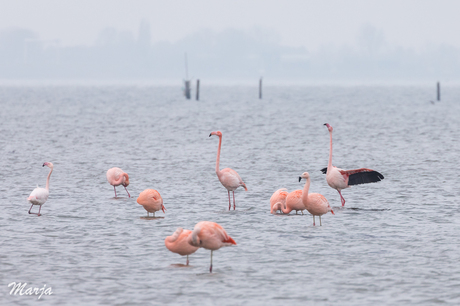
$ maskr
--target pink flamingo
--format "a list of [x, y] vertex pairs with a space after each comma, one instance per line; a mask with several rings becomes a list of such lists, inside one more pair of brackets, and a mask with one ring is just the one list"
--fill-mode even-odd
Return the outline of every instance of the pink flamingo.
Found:
[[194, 253], [199, 247], [192, 246], [188, 243], [189, 237], [193, 231], [185, 229], [179, 228], [170, 236], [166, 237], [165, 241], [165, 245], [170, 251], [178, 254], [183, 256], [185, 255], [187, 256], [186, 265], [189, 266], [189, 255]]
[[313, 217], [313, 224], [315, 227], [315, 216], [319, 216], [320, 226], [322, 226], [321, 219], [321, 215], [325, 214], [330, 211], [333, 215], [334, 213], [326, 198], [322, 195], [318, 193], [309, 193], [310, 181], [310, 177], [308, 172], [304, 172], [299, 178], [299, 183], [303, 177], [306, 181], [303, 191], [302, 196], [302, 202], [307, 210]]
[[271, 209], [275, 211], [280, 210], [285, 214], [289, 214], [291, 211], [295, 210], [297, 215], [298, 211], [301, 211], [302, 215], [304, 209], [305, 211], [305, 207], [302, 201], [302, 190], [296, 190], [287, 194], [284, 204], [284, 206], [281, 201], [278, 202], [273, 205], [273, 209]]
[[230, 192], [231, 190], [233, 194], [233, 199], [234, 211], [236, 209], [234, 190], [241, 186], [247, 191], [248, 190], [245, 184], [242, 180], [238, 173], [234, 170], [230, 168], [225, 168], [219, 171], [220, 156], [222, 140], [222, 134], [219, 130], [215, 132], [211, 132], [209, 136], [216, 135], [219, 137], [219, 142], [216, 163], [216, 173], [221, 184], [228, 190], [229, 204], [229, 211], [231, 207]]
[[201, 221], [195, 225], [194, 229], [188, 240], [189, 244], [196, 247], [202, 247], [206, 249], [211, 250], [211, 256], [210, 273], [212, 273], [212, 259], [213, 251], [225, 246], [236, 245], [236, 243], [226, 232], [221, 225], [214, 222], [206, 221]]
[[281, 212], [281, 207], [285, 207], [286, 198], [288, 195], [287, 189], [285, 188], [281, 188], [274, 192], [270, 199], [270, 213], [275, 214], [279, 209]]
[[326, 179], [329, 186], [337, 190], [341, 198], [342, 207], [345, 203], [345, 200], [341, 194], [341, 190], [349, 187], [354, 185], [377, 182], [383, 180], [384, 176], [378, 172], [371, 169], [365, 168], [356, 169], [352, 170], [345, 170], [332, 166], [332, 136], [333, 128], [327, 123], [323, 124], [327, 126], [330, 136], [330, 148], [328, 164], [327, 168], [323, 168], [321, 171], [326, 175]]
[[155, 212], [160, 210], [160, 209], [165, 213], [166, 208], [164, 207], [162, 198], [158, 191], [153, 189], [147, 189], [140, 193], [140, 194], [138, 198], [137, 199], [137, 203], [143, 206], [144, 208], [147, 212], [147, 216], [149, 217], [149, 213], [153, 213], [155, 217]]
[[[42, 167], [46, 166], [50, 168], [50, 171], [47, 177], [46, 186], [45, 188], [40, 188], [37, 186], [31, 193], [27, 199], [32, 205], [31, 206], [28, 212], [30, 214], [37, 214], [37, 216], [41, 216], [40, 211], [41, 211], [41, 207], [47, 200], [49, 196], [49, 182], [51, 174], [53, 171], [53, 164], [50, 162], [45, 162]], [[39, 205], [39, 212], [37, 213], [31, 213], [31, 208], [32, 210], [33, 205]]]
[[129, 177], [127, 173], [126, 173], [121, 169], [117, 167], [113, 168], [109, 169], [106, 174], [107, 180], [114, 188], [115, 193], [115, 197], [117, 197], [117, 195], [115, 187], [121, 185], [123, 186], [128, 194], [129, 198], [131, 196], [126, 188], [129, 184]]

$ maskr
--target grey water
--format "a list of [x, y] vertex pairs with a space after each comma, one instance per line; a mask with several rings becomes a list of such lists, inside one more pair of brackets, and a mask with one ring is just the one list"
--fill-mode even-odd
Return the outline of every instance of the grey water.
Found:
[[[206, 86], [202, 84], [200, 101], [185, 100], [178, 86], [83, 86], [0, 86], [0, 143], [2, 178], [0, 186], [0, 305], [146, 305], [186, 304], [191, 305], [426, 305], [460, 303], [460, 212], [459, 208], [460, 86], [443, 86], [442, 101], [434, 101], [436, 86], [265, 86], [263, 99], [259, 100], [257, 86]], [[202, 249], [191, 255], [189, 267], [182, 267], [186, 259], [165, 249], [164, 239], [180, 227], [191, 229], [203, 219], [221, 224], [238, 245], [214, 251], [213, 274], [209, 274], [210, 252]], [[314, 226], [310, 214], [271, 215], [269, 205], [270, 195], [283, 186], [290, 191], [304, 188], [297, 178], [306, 170], [312, 175], [310, 191], [324, 194], [336, 213], [322, 216], [322, 226]], [[378, 183], [355, 186], [342, 191], [347, 203], [342, 209], [338, 193], [328, 186], [320, 170], [328, 164], [329, 136], [325, 122], [333, 125], [333, 165], [346, 169], [366, 167], [379, 171], [386, 178]], [[223, 132], [221, 168], [230, 167], [238, 172], [249, 188], [236, 190], [236, 210], [228, 211], [227, 191], [218, 181], [215, 171], [218, 137], [207, 137], [216, 129]], [[42, 208], [42, 216], [29, 215], [27, 197], [36, 186], [44, 187], [49, 168], [41, 166], [46, 161], [54, 163], [49, 198]], [[156, 213], [163, 218], [145, 219], [146, 211], [136, 203], [137, 195], [148, 187], [158, 190], [163, 197], [166, 213]], [[130, 175], [129, 198], [122, 187], [117, 187], [118, 198], [106, 180], [105, 172], [116, 165]], [[27, 287], [52, 288], [52, 294], [43, 296], [10, 294], [12, 282], [27, 283]]]

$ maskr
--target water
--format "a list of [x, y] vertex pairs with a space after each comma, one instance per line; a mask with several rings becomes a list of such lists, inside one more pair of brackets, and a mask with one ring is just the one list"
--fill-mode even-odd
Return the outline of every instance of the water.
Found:
[[[177, 87], [93, 86], [4, 86], [0, 88], [1, 118], [0, 130], [2, 182], [0, 192], [2, 208], [0, 216], [0, 304], [34, 305], [37, 301], [37, 296], [10, 296], [10, 282], [27, 282], [28, 287], [52, 287], [53, 294], [39, 299], [47, 305], [124, 305], [128, 304], [253, 305], [319, 304], [328, 305], [361, 304], [458, 304], [460, 300], [460, 239], [458, 155], [460, 148], [460, 87], [443, 87], [443, 102], [429, 103], [435, 94], [434, 86], [379, 87], [275, 86], [264, 88], [264, 100], [257, 100], [257, 87], [235, 87], [203, 86], [200, 102], [184, 100]], [[214, 252], [214, 273], [208, 274], [210, 252], [202, 249], [190, 256], [191, 267], [179, 267], [186, 259], [165, 249], [164, 239], [180, 227], [191, 229], [201, 220], [217, 221], [239, 245]], [[284, 187], [290, 191], [304, 187], [297, 179], [306, 170], [312, 177], [311, 192], [319, 192], [327, 197], [336, 214], [322, 216], [323, 226], [313, 227], [311, 215], [270, 215], [269, 198], [276, 189]], [[325, 121], [334, 127], [334, 165], [344, 168], [370, 167], [385, 175], [385, 180], [375, 184], [356, 186], [343, 191], [347, 206], [342, 210], [338, 193], [328, 186], [320, 169], [327, 165], [329, 137]], [[227, 191], [220, 184], [214, 171], [218, 139], [208, 134], [216, 129], [223, 132], [221, 166], [234, 168], [247, 184], [249, 191], [236, 190], [237, 211], [228, 211]], [[143, 219], [147, 212], [135, 202], [138, 194], [147, 187], [157, 189], [162, 195], [167, 211], [163, 219]], [[27, 214], [29, 207], [26, 198], [37, 184], [44, 187], [49, 168], [40, 167], [46, 160], [54, 163], [49, 200], [43, 205], [41, 217]], [[114, 199], [113, 188], [106, 182], [105, 171], [115, 165], [130, 174], [129, 199], [123, 188], [118, 188], [119, 198]]]

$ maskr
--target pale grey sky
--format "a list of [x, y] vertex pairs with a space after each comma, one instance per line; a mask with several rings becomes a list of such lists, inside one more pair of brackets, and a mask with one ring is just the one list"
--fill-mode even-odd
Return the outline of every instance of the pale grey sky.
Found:
[[35, 31], [41, 39], [59, 39], [64, 46], [85, 44], [92, 45], [97, 38], [100, 31], [108, 27], [130, 31], [136, 34], [142, 19], [150, 23], [153, 42], [164, 40], [174, 42], [192, 33], [202, 29], [212, 29], [218, 32], [228, 28], [245, 29], [260, 27], [269, 29], [276, 33], [281, 44], [289, 46], [303, 46], [310, 50], [316, 50], [322, 45], [332, 44], [337, 45], [347, 44], [352, 45], [356, 44], [359, 31], [365, 25], [371, 25], [382, 32], [388, 44], [419, 50], [430, 44], [447, 44], [460, 48], [460, 36], [458, 32], [460, 28], [460, 1], [456, 0], [350, 0], [346, 1], [330, 0], [278, 0], [197, 0], [193, 1], [179, 0], [12, 0], [0, 0], [0, 30], [12, 27], [26, 28]]

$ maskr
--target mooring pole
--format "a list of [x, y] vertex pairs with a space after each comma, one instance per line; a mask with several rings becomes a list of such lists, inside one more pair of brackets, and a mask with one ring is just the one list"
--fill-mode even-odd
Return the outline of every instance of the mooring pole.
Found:
[[201, 80], [197, 79], [196, 90], [196, 99], [198, 102], [199, 98], [199, 95], [200, 81]]
[[262, 76], [259, 81], [259, 99], [262, 99]]
[[440, 101], [440, 82], [437, 82], [437, 101]]

